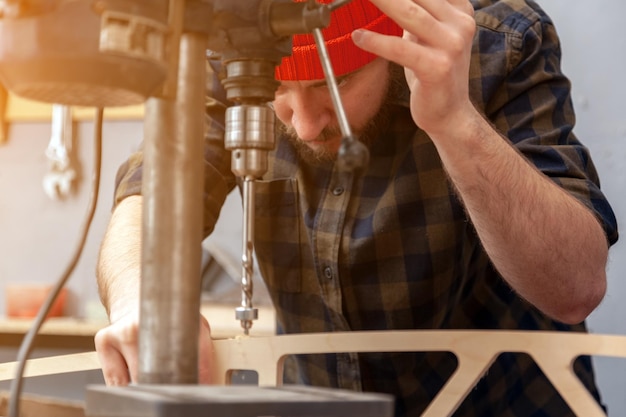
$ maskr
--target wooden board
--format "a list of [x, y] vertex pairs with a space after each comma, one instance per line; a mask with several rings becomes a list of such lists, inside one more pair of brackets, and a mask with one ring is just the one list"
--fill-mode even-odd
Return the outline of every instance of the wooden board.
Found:
[[[458, 368], [424, 413], [425, 417], [450, 416], [499, 354], [505, 352], [519, 352], [529, 354], [537, 363], [576, 415], [588, 417], [605, 417], [604, 413], [573, 372], [573, 362], [581, 355], [595, 355], [626, 358], [626, 336], [616, 335], [598, 335], [560, 332], [516, 331], [388, 331], [308, 334], [262, 337], [241, 337], [214, 341], [216, 364], [213, 377], [218, 384], [225, 384], [231, 370], [253, 370], [258, 373], [260, 386], [281, 386], [282, 365], [286, 356], [294, 354], [309, 354], [347, 352], [397, 352], [420, 351], [450, 351], [458, 357]], [[31, 360], [25, 374], [31, 376], [94, 369], [98, 367], [95, 352], [81, 354]], [[0, 368], [0, 380], [11, 379], [14, 364], [2, 364]]]
[[341, 352], [397, 352], [420, 351], [450, 351], [458, 357], [458, 368], [423, 414], [429, 417], [450, 416], [499, 354], [505, 352], [521, 352], [530, 354], [577, 416], [598, 417], [605, 416], [604, 412], [573, 372], [573, 363], [580, 355], [594, 355], [626, 357], [626, 336], [580, 334], [560, 332], [511, 331], [393, 331], [336, 333], [280, 336], [271, 338], [240, 338], [215, 342], [216, 359], [215, 379], [216, 383], [224, 383], [229, 371], [233, 369], [254, 370], [258, 373], [260, 385], [281, 385], [282, 363], [287, 355]]
[[[28, 395], [23, 395], [20, 401], [20, 417], [85, 417], [83, 402], [68, 401], [40, 396]], [[8, 401], [10, 397], [10, 393], [0, 392], [0, 416], [8, 415]]]

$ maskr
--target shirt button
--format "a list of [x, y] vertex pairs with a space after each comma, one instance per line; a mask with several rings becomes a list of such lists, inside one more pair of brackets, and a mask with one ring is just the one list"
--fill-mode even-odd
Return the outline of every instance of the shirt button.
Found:
[[325, 267], [324, 270], [324, 275], [327, 279], [331, 280], [333, 277], [333, 272], [331, 267]]
[[339, 195], [343, 194], [344, 190], [344, 188], [340, 186], [338, 186], [334, 188], [332, 192], [335, 196], [339, 196]]

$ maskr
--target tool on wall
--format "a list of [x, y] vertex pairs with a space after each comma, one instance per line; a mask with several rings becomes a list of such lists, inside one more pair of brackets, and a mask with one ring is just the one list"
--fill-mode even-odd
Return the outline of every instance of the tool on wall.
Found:
[[54, 104], [52, 108], [51, 137], [47, 148], [45, 152], [49, 165], [49, 172], [44, 176], [43, 183], [43, 187], [46, 194], [52, 199], [66, 198], [71, 192], [73, 184], [77, 175], [72, 163], [71, 158], [74, 135], [72, 113], [72, 107], [66, 105]]

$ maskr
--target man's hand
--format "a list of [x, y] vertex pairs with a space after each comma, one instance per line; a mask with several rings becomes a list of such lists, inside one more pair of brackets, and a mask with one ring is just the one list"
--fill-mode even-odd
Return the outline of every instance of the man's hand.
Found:
[[[103, 241], [99, 257], [97, 275], [101, 298], [107, 310], [111, 325], [96, 333], [95, 344], [102, 367], [104, 378], [107, 385], [123, 386], [137, 381], [138, 359], [139, 303], [141, 228], [142, 198], [138, 196], [131, 196], [120, 202], [115, 209]], [[205, 318], [201, 316], [199, 335], [199, 383], [210, 383], [213, 352], [209, 325]]]
[[[137, 382], [138, 368], [138, 332], [139, 328], [138, 315], [136, 311], [128, 314], [98, 332], [95, 337], [95, 344], [106, 384], [112, 386], [123, 386]], [[198, 376], [200, 384], [211, 384], [211, 365], [213, 361], [213, 348], [208, 321], [201, 315], [199, 337], [199, 361]]]
[[363, 30], [354, 31], [353, 40], [358, 46], [404, 67], [407, 81], [411, 91], [411, 110], [413, 118], [417, 125], [432, 136], [441, 136], [445, 129], [475, 112], [469, 97], [468, 82], [472, 42], [475, 32], [474, 9], [468, 0], [370, 0], [404, 29], [404, 37], [387, 36]]
[[138, 314], [131, 314], [98, 331], [95, 337], [95, 345], [102, 368], [104, 378], [107, 385], [114, 386], [125, 386], [132, 382], [137, 381], [138, 357]]

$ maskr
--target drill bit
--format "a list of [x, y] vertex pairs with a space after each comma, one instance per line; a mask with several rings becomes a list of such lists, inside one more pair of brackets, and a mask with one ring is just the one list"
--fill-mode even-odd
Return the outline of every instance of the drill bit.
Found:
[[243, 228], [242, 269], [242, 297], [241, 306], [236, 309], [236, 318], [240, 320], [245, 335], [248, 335], [253, 322], [258, 318], [258, 310], [252, 307], [253, 281], [253, 251], [254, 221], [254, 179], [251, 177], [245, 177], [243, 181], [243, 211], [244, 215]]

